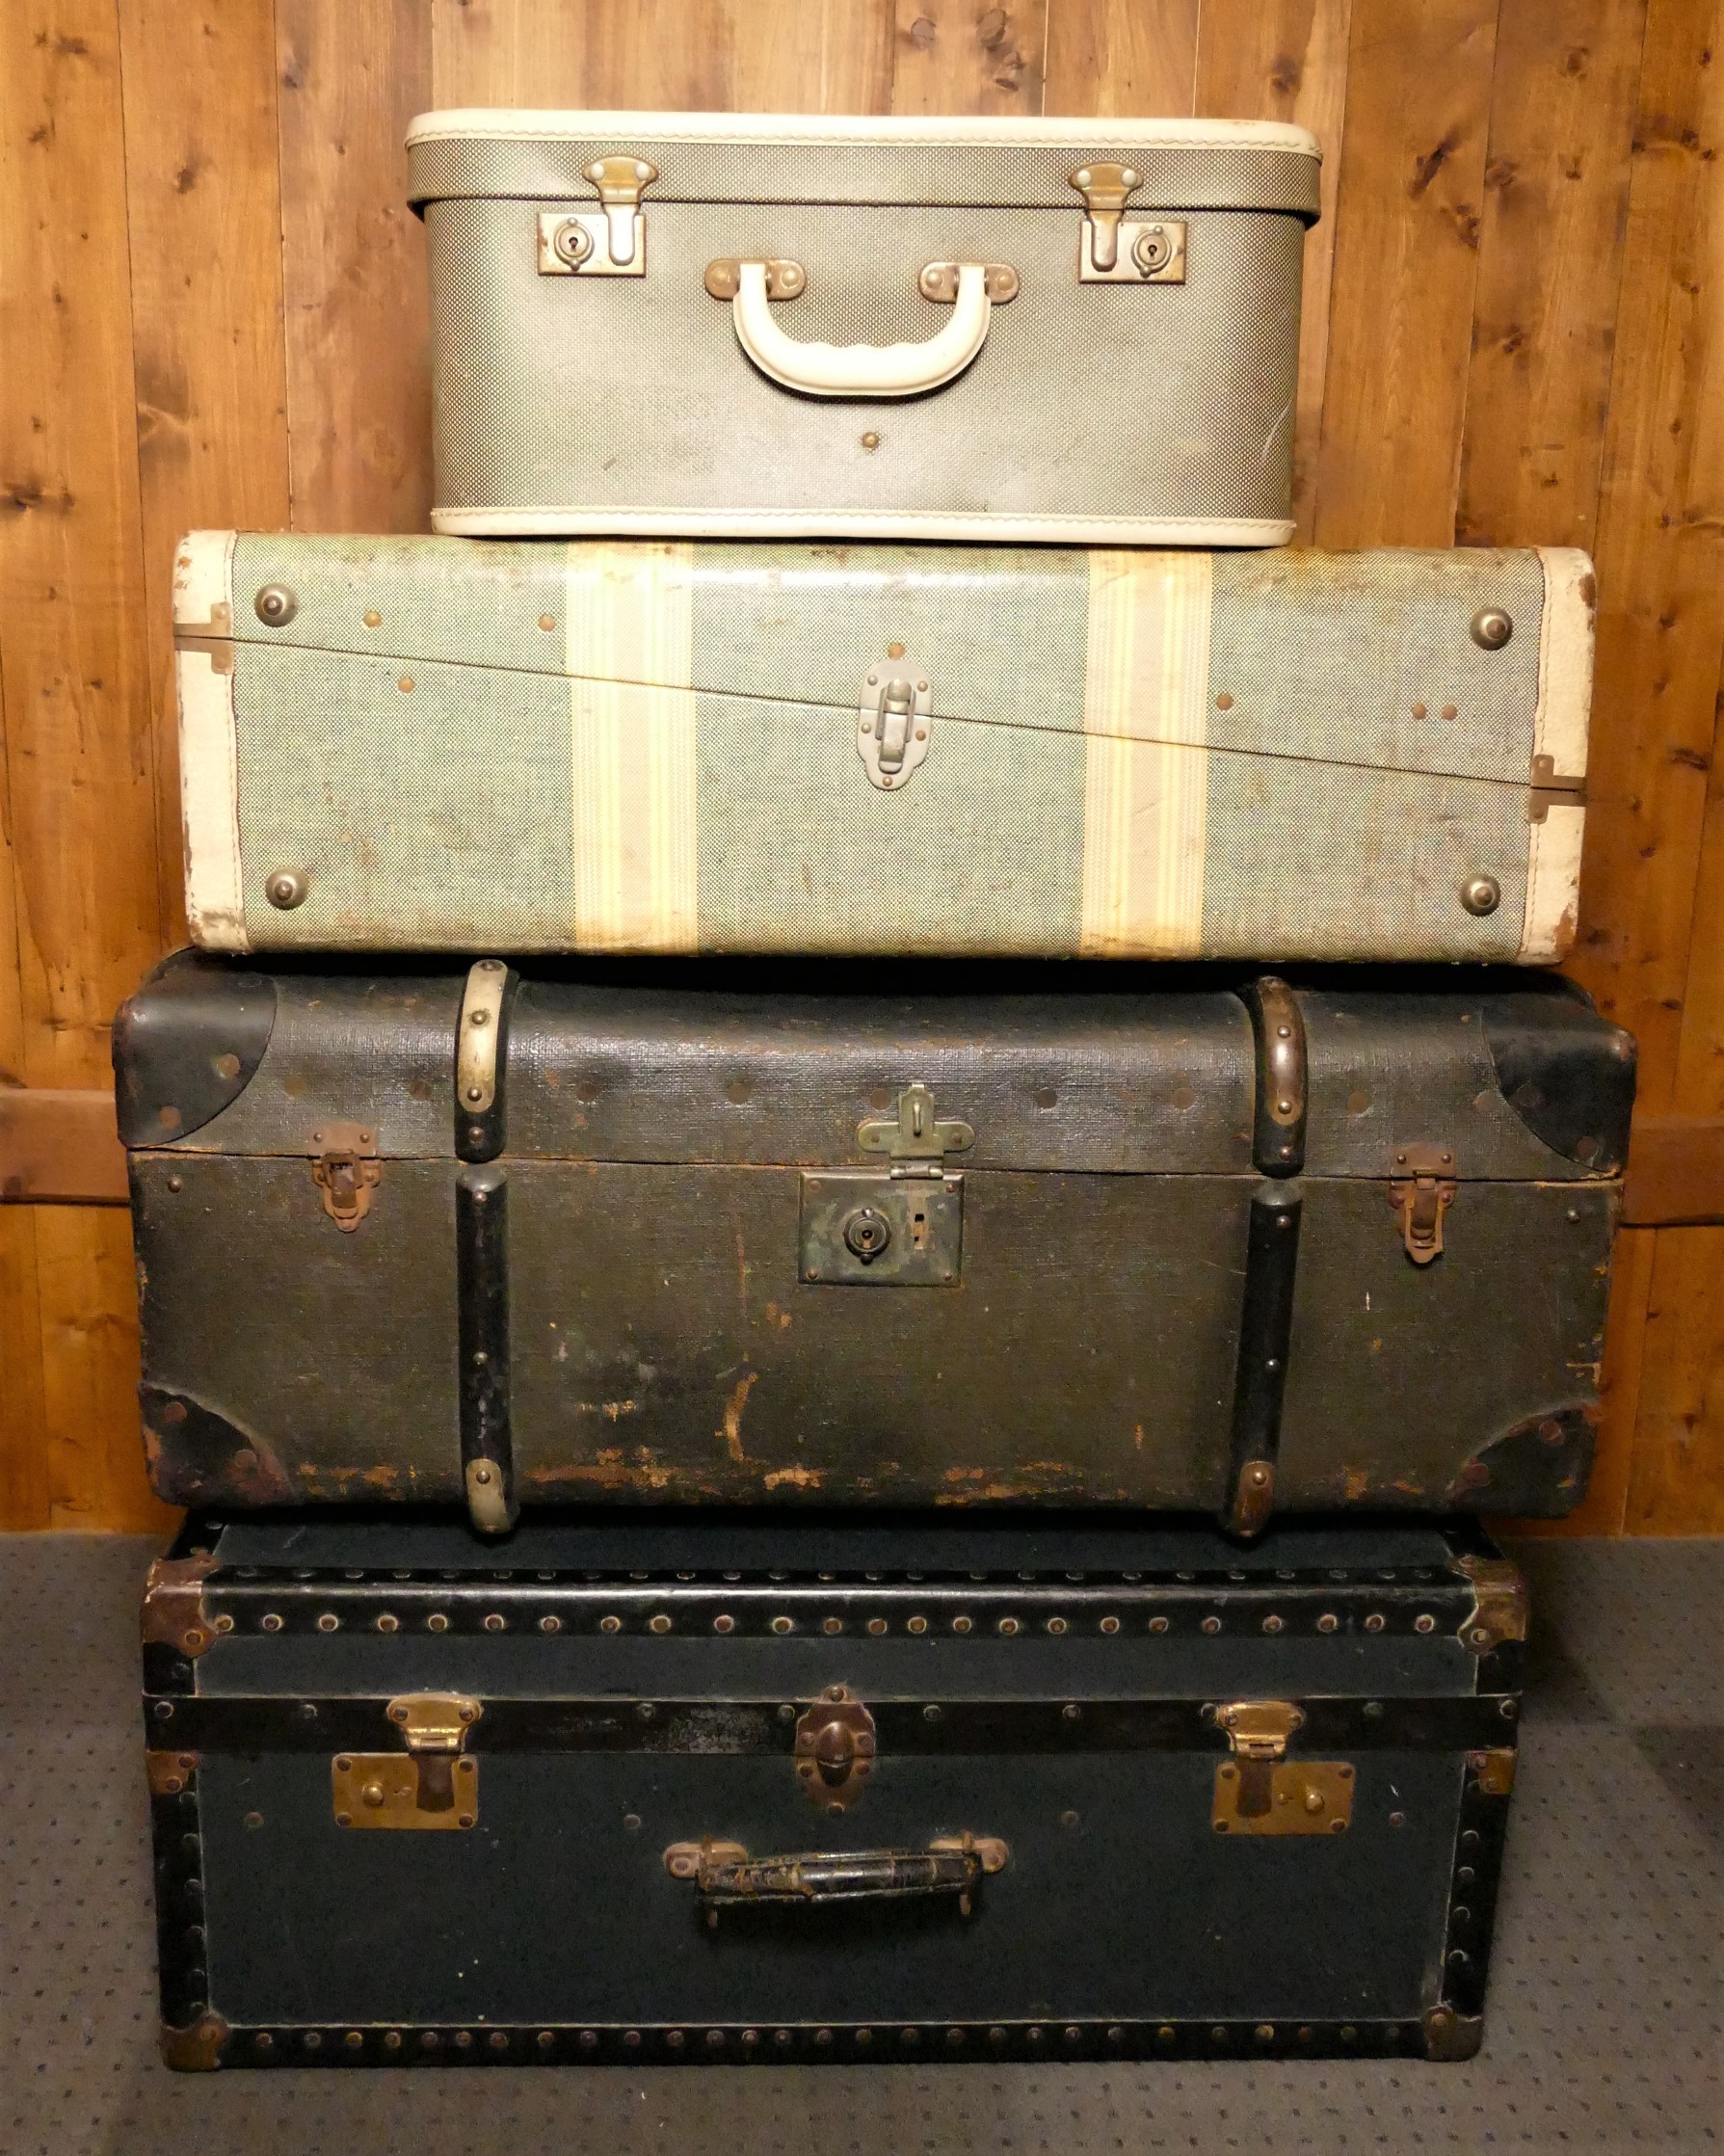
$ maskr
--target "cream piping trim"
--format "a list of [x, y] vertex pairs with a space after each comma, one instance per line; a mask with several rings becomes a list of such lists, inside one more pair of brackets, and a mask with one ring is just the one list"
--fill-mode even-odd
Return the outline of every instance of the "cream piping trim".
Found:
[[643, 140], [796, 146], [928, 145], [1072, 147], [1119, 145], [1183, 149], [1249, 147], [1320, 159], [1320, 145], [1309, 130], [1285, 122], [1167, 119], [1050, 120], [935, 117], [895, 119], [874, 117], [485, 108], [459, 108], [423, 113], [411, 120], [405, 146], [462, 140]]
[[842, 512], [726, 511], [712, 514], [623, 508], [579, 511], [549, 507], [433, 509], [433, 531], [442, 535], [510, 537], [617, 535], [733, 538], [746, 535], [765, 538], [915, 537], [1089, 546], [1174, 545], [1184, 547], [1257, 548], [1286, 545], [1295, 529], [1290, 519], [1168, 518], [1079, 518], [1056, 516], [964, 516], [935, 511]]

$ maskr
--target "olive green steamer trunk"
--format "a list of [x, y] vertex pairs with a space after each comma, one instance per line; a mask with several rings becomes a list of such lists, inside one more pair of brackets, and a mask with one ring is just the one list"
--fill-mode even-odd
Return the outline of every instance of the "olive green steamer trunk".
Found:
[[480, 1528], [505, 1529], [520, 1506], [559, 1504], [1100, 1505], [1213, 1512], [1243, 1532], [1278, 1512], [1341, 1507], [1562, 1513], [1581, 1495], [1590, 1459], [1609, 1259], [1633, 1086], [1633, 1043], [1563, 983], [1512, 974], [1228, 979], [1198, 969], [507, 965], [383, 973], [325, 962], [259, 970], [189, 952], [165, 964], [116, 1021], [120, 1131], [131, 1151], [147, 1448], [159, 1494], [186, 1505], [465, 1504]]
[[173, 577], [191, 924], [209, 949], [804, 953], [1553, 962], [1572, 941], [1582, 835], [1594, 596], [1590, 564], [1574, 550], [1314, 553], [694, 541], [493, 541], [202, 532], [181, 542]]
[[1094, 544], [1276, 545], [1288, 539], [1304, 232], [1318, 209], [1318, 146], [1305, 130], [1273, 122], [877, 119], [488, 110], [423, 115], [409, 131], [411, 203], [425, 219], [431, 303], [435, 529], [481, 536], [587, 532], [1047, 540]]

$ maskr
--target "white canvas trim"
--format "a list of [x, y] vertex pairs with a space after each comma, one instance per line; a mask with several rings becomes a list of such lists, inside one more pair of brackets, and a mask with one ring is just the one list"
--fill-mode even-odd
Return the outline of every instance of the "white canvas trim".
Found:
[[430, 519], [435, 533], [452, 536], [513, 537], [627, 536], [706, 538], [913, 538], [1097, 546], [1173, 546], [1189, 548], [1263, 548], [1286, 545], [1295, 530], [1291, 519], [959, 515], [936, 511], [853, 512], [727, 511], [710, 513], [617, 508], [590, 511], [537, 506], [517, 508], [434, 508]]
[[1532, 754], [1552, 756], [1554, 773], [1562, 776], [1582, 777], [1586, 770], [1595, 642], [1596, 578], [1592, 560], [1580, 549], [1539, 548], [1545, 590], [1540, 645], [1538, 700], [1534, 716]]
[[1180, 119], [1082, 119], [833, 116], [484, 108], [427, 111], [411, 120], [405, 146], [450, 141], [641, 140], [806, 146], [843, 145], [896, 146], [907, 145], [995, 146], [1022, 148], [1128, 146], [1141, 148], [1256, 148], [1318, 159], [1322, 152], [1314, 134], [1286, 122]]
[[[251, 947], [246, 931], [237, 792], [237, 748], [233, 701], [233, 644], [228, 641], [226, 670], [218, 670], [215, 653], [205, 648], [188, 648], [175, 652], [187, 920], [195, 943], [206, 949], [243, 953]], [[200, 532], [188, 535], [177, 549], [172, 584], [175, 627], [206, 633], [222, 606], [231, 627], [233, 532]]]
[[195, 629], [211, 621], [218, 605], [228, 606], [231, 629], [231, 563], [237, 534], [230, 530], [199, 530], [186, 533], [175, 548], [172, 583], [172, 616], [174, 626]]
[[1548, 809], [1545, 819], [1529, 825], [1526, 887], [1519, 963], [1553, 965], [1566, 957], [1575, 943], [1585, 816], [1582, 807], [1555, 804]]

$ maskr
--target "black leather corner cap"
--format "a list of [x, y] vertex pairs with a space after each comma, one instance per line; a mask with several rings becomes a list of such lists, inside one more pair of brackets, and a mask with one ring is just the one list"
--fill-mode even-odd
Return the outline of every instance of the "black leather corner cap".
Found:
[[206, 1124], [240, 1096], [261, 1065], [275, 1024], [277, 1001], [273, 979], [199, 953], [184, 950], [167, 958], [115, 1016], [112, 1038], [119, 1134], [128, 1147], [170, 1145]]
[[1631, 1033], [1601, 1019], [1582, 991], [1566, 983], [1488, 996], [1482, 1000], [1486, 1031], [1501, 1093], [1531, 1131], [1554, 1151], [1601, 1176], [1619, 1172], [1627, 1157], [1636, 1079], [1636, 1045]]

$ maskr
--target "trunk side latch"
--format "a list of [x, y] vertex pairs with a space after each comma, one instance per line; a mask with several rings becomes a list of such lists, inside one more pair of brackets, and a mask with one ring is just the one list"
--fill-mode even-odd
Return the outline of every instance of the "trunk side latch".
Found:
[[483, 1714], [482, 1703], [467, 1695], [428, 1693], [399, 1696], [389, 1702], [386, 1715], [403, 1735], [406, 1750], [392, 1753], [340, 1753], [332, 1761], [332, 1795], [335, 1823], [340, 1827], [412, 1830], [470, 1829], [477, 1822], [478, 1762], [464, 1752], [468, 1729]]
[[1396, 1150], [1392, 1160], [1395, 1172], [1389, 1184], [1389, 1201], [1398, 1216], [1406, 1253], [1415, 1264], [1427, 1265], [1444, 1252], [1444, 1219], [1458, 1192], [1453, 1150], [1433, 1144], [1416, 1143]]
[[1307, 1720], [1303, 1710], [1288, 1701], [1236, 1701], [1213, 1709], [1213, 1722], [1226, 1735], [1233, 1757], [1217, 1766], [1211, 1820], [1213, 1831], [1220, 1834], [1277, 1836], [1339, 1834], [1347, 1830], [1351, 1817], [1355, 1770], [1350, 1763], [1287, 1760], [1288, 1742]]

